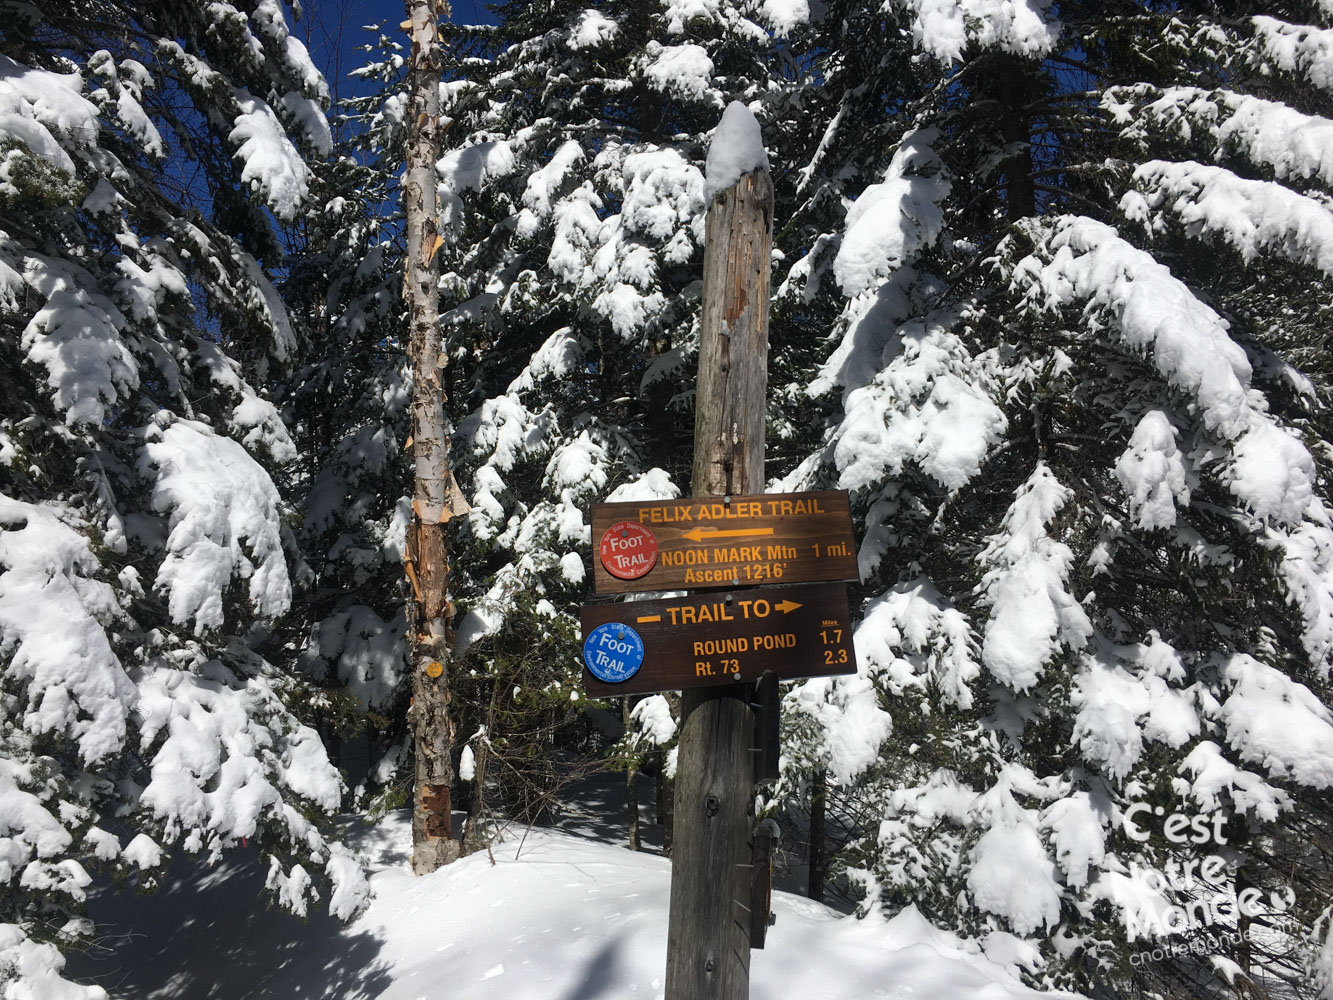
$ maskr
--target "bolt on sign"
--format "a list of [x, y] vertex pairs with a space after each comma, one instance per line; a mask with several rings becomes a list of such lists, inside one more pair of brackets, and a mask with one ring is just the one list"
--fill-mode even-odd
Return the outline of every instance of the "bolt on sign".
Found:
[[816, 492], [594, 504], [591, 511], [595, 593], [604, 594], [852, 580], [859, 579], [848, 492], [844, 491]]
[[656, 600], [585, 606], [581, 611], [585, 690], [592, 696], [617, 695], [719, 685], [757, 680], [767, 671], [782, 679], [855, 673], [851, 620], [845, 586], [834, 583], [710, 593]]

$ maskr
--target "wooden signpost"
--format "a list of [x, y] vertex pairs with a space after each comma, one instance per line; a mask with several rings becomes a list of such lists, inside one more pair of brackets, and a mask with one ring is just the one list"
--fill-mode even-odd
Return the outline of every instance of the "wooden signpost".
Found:
[[727, 108], [714, 141], [720, 144], [719, 174], [729, 171], [728, 157], [740, 147], [754, 164], [711, 197], [706, 221], [691, 499], [595, 505], [593, 512], [594, 584], [599, 595], [674, 590], [705, 591], [688, 596], [587, 606], [582, 613], [585, 688], [595, 696], [682, 689], [665, 990], [665, 1000], [747, 1000], [751, 948], [762, 948], [769, 919], [771, 831], [755, 825], [755, 784], [776, 778], [778, 679], [855, 672], [851, 624], [844, 581], [858, 578], [847, 493], [755, 494], [763, 485], [773, 191], [757, 123], [743, 104]]
[[602, 594], [859, 579], [847, 491], [819, 492], [594, 504], [591, 513], [594, 554], [593, 578], [596, 592]]

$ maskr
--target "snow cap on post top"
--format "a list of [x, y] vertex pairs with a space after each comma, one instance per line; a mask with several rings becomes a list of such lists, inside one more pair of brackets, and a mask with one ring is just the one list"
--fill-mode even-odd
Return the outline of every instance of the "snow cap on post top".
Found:
[[706, 162], [704, 193], [706, 206], [710, 206], [717, 195], [734, 185], [747, 173], [769, 169], [759, 123], [747, 106], [739, 101], [733, 101], [725, 110], [711, 141]]

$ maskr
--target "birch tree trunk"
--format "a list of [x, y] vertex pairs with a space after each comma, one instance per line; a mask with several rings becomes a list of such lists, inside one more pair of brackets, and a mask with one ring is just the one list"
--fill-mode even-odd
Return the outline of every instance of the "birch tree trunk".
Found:
[[410, 722], [414, 737], [413, 870], [418, 874], [428, 873], [458, 858], [459, 846], [453, 836], [450, 793], [453, 734], [448, 704], [448, 659], [450, 648], [449, 556], [447, 523], [463, 506], [448, 467], [448, 439], [442, 378], [445, 356], [441, 351], [438, 311], [438, 234], [435, 167], [440, 151], [438, 17], [449, 13], [444, 0], [405, 0], [412, 48], [405, 183], [403, 189], [407, 242], [403, 292], [410, 323], [409, 351], [413, 370], [412, 439], [415, 468], [413, 520], [408, 529], [403, 563], [411, 588], [408, 613], [413, 698]]

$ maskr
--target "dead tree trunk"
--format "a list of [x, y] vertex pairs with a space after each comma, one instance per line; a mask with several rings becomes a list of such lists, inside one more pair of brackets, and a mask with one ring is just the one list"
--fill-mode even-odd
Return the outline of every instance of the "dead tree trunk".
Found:
[[[666, 1000], [746, 1000], [749, 993], [751, 871], [753, 843], [753, 767], [751, 752], [754, 717], [749, 705], [750, 685], [688, 689], [682, 694], [682, 726], [678, 758], [666, 990]], [[765, 168], [748, 173], [715, 197], [707, 215], [692, 488], [696, 497], [762, 492], [764, 485], [764, 445], [767, 372], [769, 280], [772, 237], [773, 187]]]
[[663, 856], [668, 858], [672, 857], [674, 846], [674, 808], [675, 782], [667, 773], [668, 751], [662, 750], [656, 753], [657, 770], [655, 782], [655, 816], [657, 823], [661, 826], [663, 835]]
[[999, 127], [1003, 141], [1010, 152], [1003, 164], [1006, 181], [1007, 217], [1012, 223], [1036, 214], [1036, 184], [1034, 179], [1031, 149], [1031, 125], [1027, 108], [1030, 84], [1023, 60], [1018, 57], [1006, 54], [998, 57], [997, 82], [997, 94], [1000, 106]]
[[811, 796], [809, 843], [808, 898], [823, 902], [827, 865], [826, 838], [827, 777], [827, 769], [821, 768], [816, 771], [812, 781]]
[[437, 227], [435, 166], [440, 150], [439, 94], [440, 74], [438, 17], [449, 9], [441, 0], [406, 0], [411, 48], [411, 91], [409, 100], [406, 174], [403, 192], [407, 239], [403, 292], [410, 320], [410, 358], [413, 370], [412, 439], [415, 468], [413, 520], [408, 529], [403, 566], [411, 587], [408, 613], [413, 699], [411, 720], [415, 753], [415, 787], [413, 817], [413, 871], [426, 874], [459, 857], [452, 829], [450, 792], [453, 733], [448, 709], [449, 603], [448, 597], [449, 559], [447, 521], [459, 511], [458, 492], [449, 470], [442, 376], [445, 356], [441, 351], [438, 312], [438, 251], [441, 241]]
[[[632, 751], [626, 766], [626, 810], [628, 826], [628, 837], [629, 849], [636, 852], [640, 850], [639, 802], [636, 782], [638, 771]], [[630, 698], [623, 698], [622, 703], [622, 720], [626, 734], [630, 732], [632, 724]]]

